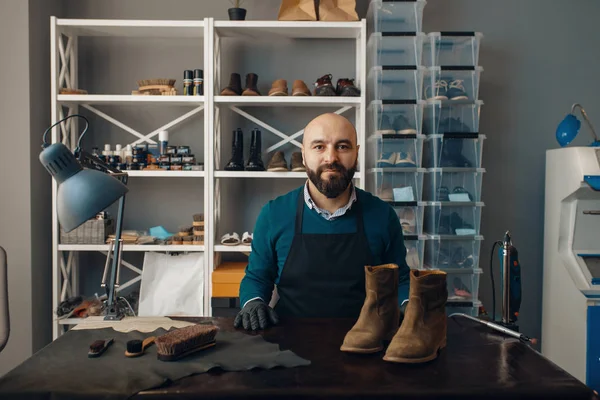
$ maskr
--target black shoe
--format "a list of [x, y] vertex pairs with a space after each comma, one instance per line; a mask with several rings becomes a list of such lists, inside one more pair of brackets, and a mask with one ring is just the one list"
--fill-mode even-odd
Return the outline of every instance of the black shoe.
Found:
[[246, 165], [246, 171], [264, 171], [265, 169], [261, 156], [261, 131], [257, 129], [252, 130], [250, 149], [250, 152], [248, 161]]
[[338, 79], [336, 87], [336, 92], [338, 96], [360, 97], [360, 91], [354, 84], [354, 79], [340, 78], [342, 79]]
[[318, 79], [315, 84], [315, 89], [314, 94], [317, 96], [336, 96], [336, 92], [331, 80], [333, 75], [327, 74]]
[[227, 96], [233, 96], [237, 95], [238, 96], [242, 94], [241, 79], [240, 75], [237, 73], [232, 73], [230, 78], [230, 82], [228, 86], [224, 89], [221, 91], [220, 95]]
[[243, 150], [243, 132], [239, 128], [233, 132], [232, 145], [232, 157], [224, 169], [227, 171], [244, 171]]

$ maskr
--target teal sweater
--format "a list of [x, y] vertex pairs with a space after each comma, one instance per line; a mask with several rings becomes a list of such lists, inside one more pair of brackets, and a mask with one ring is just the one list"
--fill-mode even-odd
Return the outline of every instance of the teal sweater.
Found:
[[[303, 196], [304, 185], [269, 202], [261, 210], [253, 232], [252, 250], [240, 288], [240, 302], [242, 306], [249, 300], [258, 297], [269, 303], [275, 285], [279, 282], [287, 256], [290, 250], [294, 234], [297, 199], [299, 195]], [[369, 193], [356, 188], [357, 198], [362, 208], [365, 232], [371, 251], [373, 265], [392, 263], [399, 265], [399, 303], [408, 298], [409, 280], [409, 268], [406, 262], [406, 252], [400, 222], [393, 208], [388, 204]], [[303, 233], [335, 234], [356, 232], [356, 207], [353, 207], [340, 217], [329, 222], [304, 203]]]

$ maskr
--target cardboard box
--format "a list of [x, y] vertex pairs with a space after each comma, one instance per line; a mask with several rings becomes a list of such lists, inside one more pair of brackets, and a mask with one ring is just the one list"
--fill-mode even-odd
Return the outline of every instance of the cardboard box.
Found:
[[226, 262], [219, 265], [212, 273], [212, 297], [225, 297], [234, 298], [239, 296], [239, 287], [242, 280], [245, 275], [245, 269], [247, 265], [247, 262]]

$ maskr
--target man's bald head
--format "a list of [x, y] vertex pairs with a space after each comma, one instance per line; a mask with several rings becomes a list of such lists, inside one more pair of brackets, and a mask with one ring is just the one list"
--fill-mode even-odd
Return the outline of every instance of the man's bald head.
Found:
[[343, 116], [333, 113], [327, 113], [318, 116], [309, 122], [305, 128], [303, 138], [303, 146], [308, 146], [316, 138], [320, 138], [334, 132], [339, 136], [343, 136], [351, 141], [354, 147], [357, 143], [357, 133], [355, 128], [351, 122]]

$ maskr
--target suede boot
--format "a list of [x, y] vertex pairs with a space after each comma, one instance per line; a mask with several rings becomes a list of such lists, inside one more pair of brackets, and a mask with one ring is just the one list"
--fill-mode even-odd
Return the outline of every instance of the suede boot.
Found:
[[366, 292], [366, 297], [357, 322], [347, 334], [341, 347], [341, 351], [357, 353], [374, 353], [383, 350], [383, 340], [391, 340], [398, 328], [400, 316], [400, 309], [398, 303], [398, 290], [399, 270], [397, 264], [386, 264], [378, 266], [365, 266]]
[[258, 75], [257, 75], [253, 73], [250, 73], [246, 75], [246, 87], [242, 93], [242, 96], [261, 96], [261, 95], [257, 88]]
[[288, 92], [287, 81], [283, 79], [277, 79], [279, 80], [275, 80], [272, 84], [272, 88], [269, 90], [268, 95], [271, 96], [287, 96]]
[[232, 145], [232, 157], [224, 169], [227, 171], [244, 171], [243, 150], [243, 133], [241, 129], [237, 129], [237, 130], [233, 132]]
[[264, 171], [265, 169], [262, 159], [261, 154], [261, 146], [262, 148], [261, 139], [261, 131], [257, 129], [252, 130], [251, 139], [249, 158], [246, 167], [246, 171]]
[[228, 86], [221, 91], [220, 95], [225, 96], [238, 96], [242, 94], [241, 79], [240, 75], [237, 73], [232, 73], [230, 77], [230, 81]]
[[421, 363], [436, 359], [439, 350], [446, 346], [447, 323], [445, 307], [448, 295], [446, 279], [447, 273], [437, 270], [428, 271], [420, 270], [410, 270], [410, 282], [409, 299], [402, 324], [393, 338], [382, 360], [399, 363]]

